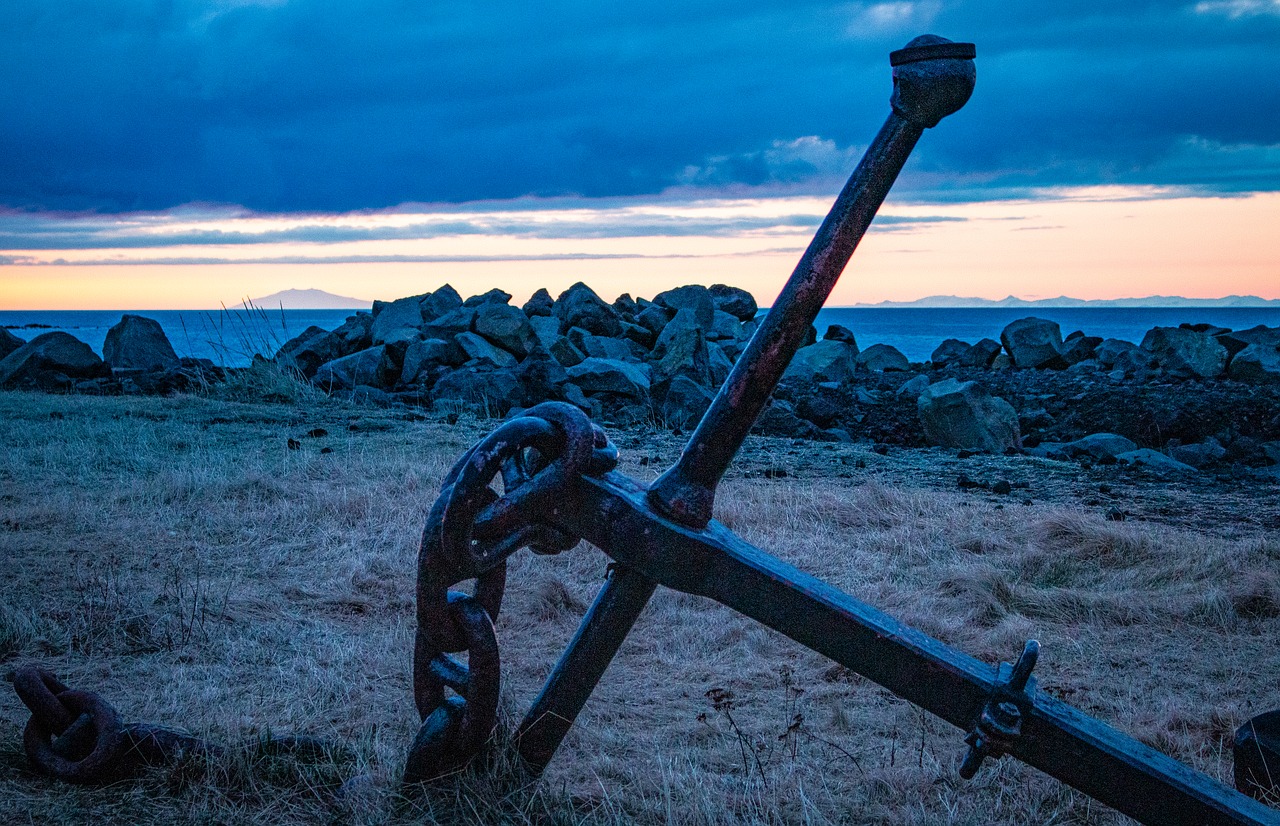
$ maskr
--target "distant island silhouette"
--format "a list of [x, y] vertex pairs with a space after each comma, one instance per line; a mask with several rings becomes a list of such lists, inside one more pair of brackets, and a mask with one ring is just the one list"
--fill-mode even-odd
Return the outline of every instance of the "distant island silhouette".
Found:
[[851, 306], [881, 308], [971, 308], [1046, 307], [1106, 307], [1129, 308], [1146, 307], [1161, 308], [1198, 307], [1238, 307], [1257, 308], [1280, 307], [1280, 299], [1266, 299], [1256, 296], [1243, 296], [1233, 295], [1220, 298], [1189, 298], [1177, 296], [1157, 296], [1111, 299], [1081, 299], [1064, 296], [1041, 299], [1023, 299], [1012, 296], [997, 300], [974, 297], [962, 297], [947, 295], [934, 295], [911, 301], [884, 301], [876, 303], [859, 303]]
[[337, 295], [317, 289], [288, 289], [264, 297], [248, 299], [246, 303], [265, 309], [273, 309], [277, 308], [314, 310], [331, 309], [368, 309], [373, 301]]

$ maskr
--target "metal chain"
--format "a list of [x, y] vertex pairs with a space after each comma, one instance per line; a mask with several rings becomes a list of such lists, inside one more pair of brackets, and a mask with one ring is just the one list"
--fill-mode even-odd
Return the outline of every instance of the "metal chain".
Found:
[[[417, 592], [417, 627], [414, 655], [414, 699], [423, 723], [407, 761], [406, 782], [430, 779], [458, 768], [475, 756], [493, 731], [500, 681], [500, 666], [493, 624], [499, 613], [505, 585], [507, 558], [524, 546], [543, 554], [560, 552], [576, 545], [579, 539], [537, 523], [540, 516], [564, 504], [567, 487], [583, 474], [602, 474], [616, 466], [617, 452], [603, 432], [575, 407], [551, 401], [536, 406], [501, 425], [468, 451], [450, 470], [428, 517], [419, 554]], [[472, 596], [450, 590], [456, 583], [475, 578], [476, 586]], [[466, 667], [447, 655], [461, 652], [470, 654]], [[489, 486], [500, 476], [504, 492], [500, 495]]]

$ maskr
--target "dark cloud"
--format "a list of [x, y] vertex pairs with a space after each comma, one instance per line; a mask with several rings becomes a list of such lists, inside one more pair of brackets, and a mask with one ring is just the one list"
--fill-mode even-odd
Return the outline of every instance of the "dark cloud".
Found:
[[1280, 139], [1280, 12], [1272, 0], [1209, 0], [1205, 2], [900, 2], [872, 3], [782, 2], [514, 3], [282, 0], [122, 0], [6, 0], [0, 13], [0, 201], [18, 209], [156, 210], [200, 200], [274, 211], [375, 209], [402, 203], [572, 195], [604, 197], [657, 193], [673, 186], [825, 191], [844, 176], [887, 112], [887, 52], [924, 30], [979, 43], [979, 87], [970, 105], [923, 141], [898, 190], [899, 197], [944, 197], [947, 188], [973, 190], [1097, 183], [1177, 184], [1226, 191], [1280, 188], [1280, 167], [1273, 163]]

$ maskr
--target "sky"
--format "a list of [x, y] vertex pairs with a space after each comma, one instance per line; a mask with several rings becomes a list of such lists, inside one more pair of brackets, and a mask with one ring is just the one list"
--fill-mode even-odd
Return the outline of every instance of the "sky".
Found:
[[769, 304], [890, 108], [889, 52], [925, 32], [977, 43], [977, 87], [966, 107], [926, 133], [829, 303], [838, 305], [932, 295], [1110, 298], [1156, 294], [1280, 296], [1280, 0], [833, 3], [804, 0], [490, 3], [289, 0], [5, 1], [0, 12], [0, 309], [142, 309], [214, 307], [289, 288], [316, 288], [364, 299], [391, 299], [451, 283], [466, 295], [501, 286], [520, 300], [543, 285], [554, 293], [581, 279], [605, 296], [644, 295], [684, 283], [731, 283]]

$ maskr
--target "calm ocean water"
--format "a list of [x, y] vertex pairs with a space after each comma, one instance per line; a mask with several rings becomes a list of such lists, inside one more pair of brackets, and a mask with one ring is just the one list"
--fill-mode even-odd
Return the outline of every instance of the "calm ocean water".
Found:
[[[992, 308], [831, 308], [822, 310], [816, 324], [821, 335], [829, 324], [842, 324], [853, 331], [861, 348], [881, 342], [896, 347], [912, 361], [925, 361], [944, 338], [955, 338], [972, 343], [984, 337], [998, 339], [1001, 329], [1011, 321], [1033, 315], [1059, 322], [1064, 336], [1075, 330], [1106, 338], [1117, 338], [1138, 343], [1151, 327], [1203, 322], [1232, 329], [1244, 329], [1258, 325], [1280, 326], [1280, 308]], [[275, 310], [260, 314], [220, 311], [140, 311], [136, 312], [159, 321], [179, 355], [207, 358], [225, 366], [244, 366], [256, 351], [270, 355], [284, 342], [313, 325], [329, 330], [339, 326], [354, 310]], [[0, 311], [0, 324], [24, 340], [55, 330], [67, 331], [100, 353], [108, 329], [120, 320], [121, 311]], [[47, 328], [25, 328], [31, 324], [47, 325]]]

